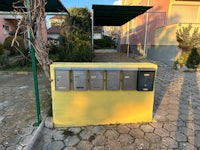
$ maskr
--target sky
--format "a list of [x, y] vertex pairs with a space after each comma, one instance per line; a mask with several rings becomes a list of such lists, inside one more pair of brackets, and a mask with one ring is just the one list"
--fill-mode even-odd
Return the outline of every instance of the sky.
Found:
[[61, 0], [61, 1], [67, 9], [71, 7], [87, 7], [90, 11], [92, 8], [92, 4], [100, 4], [111, 5], [115, 3], [120, 3], [118, 2], [122, 0]]
[[[120, 5], [122, 0], [60, 0], [64, 6], [68, 9], [72, 7], [85, 7], [89, 9], [90, 10], [92, 10], [92, 5], [95, 4], [110, 5]], [[46, 22], [47, 24], [47, 28], [49, 28], [50, 27], [48, 19], [52, 17], [53, 16], [47, 16]]]

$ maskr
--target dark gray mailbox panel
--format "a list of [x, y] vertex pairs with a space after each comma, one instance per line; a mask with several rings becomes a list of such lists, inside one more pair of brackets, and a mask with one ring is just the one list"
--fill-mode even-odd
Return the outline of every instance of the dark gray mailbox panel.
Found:
[[137, 88], [138, 91], [152, 91], [153, 89], [154, 83], [155, 69], [139, 69], [138, 73]]
[[87, 90], [87, 70], [73, 70], [73, 80], [74, 90], [80, 91], [81, 90]]
[[90, 89], [93, 90], [103, 90], [104, 88], [104, 70], [91, 70], [89, 71], [90, 77], [89, 75], [90, 79]]
[[58, 90], [70, 90], [70, 71], [68, 70], [55, 70], [55, 89]]
[[137, 69], [133, 70], [123, 70], [122, 73], [122, 80], [123, 78], [122, 85], [122, 90], [136, 90], [137, 86]]
[[106, 79], [107, 77], [106, 84], [106, 89], [109, 90], [120, 90], [120, 70], [107, 70], [106, 73]]

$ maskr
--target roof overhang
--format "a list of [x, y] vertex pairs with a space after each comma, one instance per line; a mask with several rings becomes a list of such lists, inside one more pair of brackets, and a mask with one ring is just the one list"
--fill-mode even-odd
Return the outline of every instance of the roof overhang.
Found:
[[149, 9], [153, 7], [151, 6], [133, 6], [115, 5], [94, 5], [92, 6], [93, 12], [93, 16], [94, 26], [120, 26], [131, 20], [136, 17], [144, 13]]
[[[63, 12], [68, 13], [67, 9], [66, 9], [60, 1], [61, 0], [46, 0], [47, 3], [45, 7], [45, 11], [50, 13], [57, 12]], [[8, 12], [13, 11], [13, 3], [18, 1], [20, 0], [0, 0], [0, 11], [6, 11]], [[20, 3], [17, 4], [19, 5], [23, 5], [22, 2]]]

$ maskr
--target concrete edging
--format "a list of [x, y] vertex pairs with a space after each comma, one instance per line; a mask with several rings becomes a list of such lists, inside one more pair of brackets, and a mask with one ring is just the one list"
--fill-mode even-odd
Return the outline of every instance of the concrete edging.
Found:
[[45, 121], [46, 117], [44, 120], [43, 119], [39, 126], [36, 130], [31, 140], [26, 149], [27, 150], [32, 150], [33, 147], [40, 134], [42, 129], [43, 129], [45, 122]]

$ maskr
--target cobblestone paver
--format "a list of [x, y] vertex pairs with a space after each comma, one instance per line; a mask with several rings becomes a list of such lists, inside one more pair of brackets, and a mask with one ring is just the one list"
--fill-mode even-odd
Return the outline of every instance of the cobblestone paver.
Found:
[[[158, 149], [163, 150], [167, 149], [196, 150], [200, 150], [200, 102], [200, 72], [180, 72], [173, 69], [160, 62], [145, 59], [141, 59], [131, 56], [127, 58], [125, 54], [119, 54], [115, 53], [111, 54], [107, 53], [105, 54], [97, 54], [96, 61], [121, 61], [152, 62], [158, 64], [158, 69], [156, 83], [154, 109], [154, 121], [150, 123], [122, 124], [94, 126], [50, 129], [44, 128], [39, 139], [35, 144], [33, 148], [39, 150], [48, 149], [50, 146], [55, 148], [61, 147], [65, 150], [90, 150], [88, 149], [97, 150], [132, 150], [145, 149], [143, 150], [151, 149], [153, 150]], [[54, 135], [61, 134], [59, 139], [56, 140]]]
[[[25, 149], [28, 144], [29, 144], [33, 134], [38, 127], [33, 127], [33, 123], [37, 121], [36, 116], [36, 109], [34, 91], [33, 82], [33, 78], [31, 74], [6, 74], [1, 72], [0, 77], [0, 150], [21, 150]], [[47, 81], [41, 74], [38, 78], [41, 96], [40, 97], [42, 109], [42, 114], [46, 114], [49, 107], [50, 101], [49, 97], [47, 93]], [[46, 104], [48, 100], [48, 105]]]
[[[145, 150], [150, 149], [162, 149], [200, 150], [200, 72], [181, 72], [174, 70], [161, 62], [140, 58], [133, 56], [126, 57], [126, 54], [112, 53], [100, 54], [96, 54], [95, 61], [118, 61], [123, 62], [127, 61], [138, 62], [152, 62], [158, 64], [158, 69], [155, 90], [155, 97], [153, 115], [154, 121], [149, 123], [125, 124], [104, 125], [80, 127], [63, 128], [49, 129], [44, 127], [39, 137], [33, 146], [32, 150], [117, 150], [136, 150], [141, 149]], [[0, 78], [0, 150], [21, 150], [26, 149], [26, 144], [30, 142], [32, 135], [35, 130], [32, 126], [32, 124], [35, 120], [35, 104], [32, 80], [32, 76], [28, 75], [1, 75]], [[44, 83], [40, 84], [41, 99], [46, 99], [47, 95], [45, 93], [46, 88]], [[44, 102], [42, 106], [46, 106]]]

